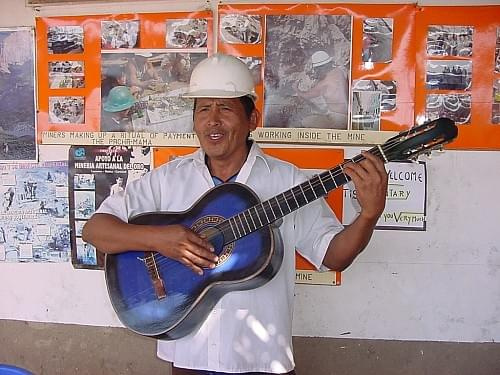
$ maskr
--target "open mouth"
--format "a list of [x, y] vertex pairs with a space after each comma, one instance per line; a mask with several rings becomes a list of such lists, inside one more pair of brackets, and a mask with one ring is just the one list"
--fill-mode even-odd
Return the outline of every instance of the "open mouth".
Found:
[[208, 138], [211, 140], [216, 141], [222, 138], [223, 136], [223, 134], [221, 133], [210, 133], [212, 134], [208, 134]]

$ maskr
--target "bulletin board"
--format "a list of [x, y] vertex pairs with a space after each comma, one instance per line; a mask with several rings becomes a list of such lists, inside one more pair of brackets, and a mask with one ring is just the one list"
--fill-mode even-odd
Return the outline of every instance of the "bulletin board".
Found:
[[[321, 149], [303, 148], [299, 149], [291, 148], [278, 148], [264, 147], [263, 149], [267, 154], [281, 159], [290, 162], [303, 169], [329, 169], [343, 162], [344, 156], [343, 150], [337, 149]], [[315, 267], [297, 253], [296, 256], [296, 283], [331, 285], [340, 285], [341, 279], [341, 273], [332, 271], [328, 272], [319, 272], [315, 271]], [[196, 150], [196, 148], [186, 147], [166, 147], [164, 148], [153, 148], [153, 154], [154, 166], [157, 167], [171, 160], [176, 157], [188, 154]], [[331, 191], [327, 198], [328, 203], [338, 218], [342, 218], [343, 202], [343, 189], [336, 189]]]
[[[211, 11], [150, 14], [122, 14], [116, 15], [38, 18], [36, 22], [38, 86], [38, 141], [48, 144], [116, 144], [101, 124], [102, 21], [130, 22], [138, 21], [140, 38], [132, 50], [135, 54], [146, 49], [154, 54], [170, 50], [172, 45], [168, 45], [165, 25], [168, 20], [207, 19], [207, 54], [213, 53], [212, 46], [216, 43], [218, 51], [237, 55], [250, 66], [255, 75], [259, 98], [257, 104], [263, 115], [261, 124], [252, 135], [256, 142], [318, 144], [380, 144], [395, 133], [439, 116], [451, 116], [460, 126], [459, 137], [447, 147], [460, 150], [472, 149], [499, 150], [500, 94], [500, 27], [498, 19], [499, 6], [435, 7], [419, 7], [414, 4], [218, 4], [218, 30], [214, 30]], [[349, 87], [344, 115], [349, 116], [347, 126], [335, 120], [336, 113], [311, 95], [308, 65], [319, 65], [321, 58], [343, 74]], [[147, 141], [123, 136], [122, 146], [197, 146], [194, 136], [166, 137], [166, 133], [188, 134], [190, 130], [187, 121], [184, 128], [141, 127], [138, 131], [152, 134]], [[84, 87], [54, 89], [50, 87], [49, 63], [68, 61], [78, 61], [85, 77]], [[78, 53], [49, 53], [49, 27], [82, 27], [83, 39], [82, 51]], [[55, 123], [49, 120], [50, 101], [62, 96], [83, 98], [85, 110], [82, 123]], [[463, 38], [470, 46], [458, 54], [452, 51], [436, 52], [436, 45], [443, 42], [440, 34], [451, 40]], [[461, 84], [449, 84], [449, 79], [454, 78], [453, 66], [467, 76]], [[96, 139], [96, 133], [104, 130], [105, 134]], [[301, 108], [307, 100], [312, 102]], [[278, 95], [273, 89], [279, 86]], [[121, 129], [128, 134], [131, 130]]]
[[[285, 81], [285, 75], [303, 78], [304, 66], [314, 59], [315, 53], [326, 53], [330, 56], [328, 64], [346, 69], [352, 92], [361, 89], [354, 84], [360, 80], [376, 81], [375, 85], [368, 84], [368, 91], [377, 91], [376, 83], [392, 82], [392, 95], [386, 103], [392, 102], [392, 106], [388, 106], [385, 112], [382, 108], [379, 127], [363, 130], [390, 131], [400, 131], [413, 126], [414, 80], [414, 57], [415, 41], [414, 32], [416, 7], [411, 4], [402, 5], [312, 4], [302, 4], [286, 5], [279, 4], [253, 5], [239, 4], [237, 5], [219, 5], [218, 51], [248, 58], [253, 57], [262, 61], [259, 84], [256, 89], [259, 96], [258, 106], [264, 114], [263, 126], [270, 128], [284, 126], [290, 128], [307, 126], [298, 124], [294, 119], [289, 121], [266, 115], [273, 103], [264, 103], [272, 90], [271, 76], [280, 74], [272, 70], [286, 70], [277, 80]], [[373, 59], [363, 56], [368, 49], [370, 35], [367, 30], [377, 30], [376, 26], [367, 24], [367, 19], [375, 23], [385, 23], [386, 35], [386, 56]], [[261, 28], [261, 37], [256, 41], [242, 41], [227, 35], [235, 24], [247, 22], [249, 17], [255, 24], [254, 28]], [[351, 117], [351, 124], [345, 127], [337, 126], [333, 123], [323, 122], [333, 129], [352, 130], [354, 121]], [[297, 96], [293, 89], [285, 87], [282, 90], [283, 96]], [[262, 140], [273, 141], [273, 137], [263, 133]], [[275, 52], [285, 56], [283, 59], [273, 58]], [[283, 38], [289, 38], [288, 44], [276, 41]], [[302, 103], [298, 99], [285, 109], [291, 111], [292, 104]], [[349, 111], [353, 112], [353, 104], [349, 102]], [[322, 127], [320, 123], [311, 127]], [[340, 55], [336, 51], [343, 49]], [[287, 86], [286, 82], [280, 86]]]
[[[448, 147], [455, 149], [500, 150], [500, 6], [431, 7], [419, 7], [416, 16], [416, 74], [415, 103], [416, 119], [432, 117], [441, 115], [448, 116], [456, 121], [459, 128], [459, 137]], [[451, 80], [461, 78], [463, 82]]]
[[[103, 72], [105, 51], [111, 58], [105, 61], [110, 64], [125, 59], [128, 52], [131, 56], [143, 56], [157, 64], [163, 64], [161, 57], [171, 54], [179, 54], [204, 53], [204, 57], [211, 51], [212, 15], [210, 11], [192, 12], [130, 14], [36, 18], [37, 65], [38, 79], [38, 135], [40, 141], [42, 132], [52, 131], [55, 138], [70, 134], [74, 135], [67, 143], [74, 144], [79, 139], [87, 139], [87, 144], [92, 144], [93, 133], [101, 131], [101, 101]], [[201, 20], [203, 24], [205, 38], [202, 44], [181, 44], [179, 35], [185, 35], [181, 24]], [[68, 70], [72, 71], [73, 85], [54, 85], [52, 74], [61, 73], [62, 68], [64, 74]], [[68, 103], [75, 107], [76, 116], [70, 110], [66, 117], [64, 111], [61, 117], [53, 114], [54, 105], [63, 100], [62, 106]], [[172, 43], [171, 36], [167, 31], [170, 25], [178, 29], [174, 32], [177, 44]], [[80, 76], [85, 82], [75, 82]], [[118, 32], [122, 34], [118, 38], [113, 38]]]

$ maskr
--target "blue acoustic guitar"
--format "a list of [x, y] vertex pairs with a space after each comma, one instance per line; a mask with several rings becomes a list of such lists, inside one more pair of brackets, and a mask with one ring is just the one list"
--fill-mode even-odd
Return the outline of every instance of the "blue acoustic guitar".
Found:
[[[113, 255], [106, 255], [105, 272], [108, 290], [112, 304], [119, 318], [126, 327], [140, 334], [165, 339], [175, 339], [180, 338], [196, 330], [222, 296], [231, 291], [246, 290], [259, 287], [271, 279], [279, 270], [283, 256], [281, 238], [278, 231], [272, 223], [293, 211], [321, 197], [350, 180], [341, 164], [262, 203], [254, 192], [244, 185], [237, 183], [224, 183], [210, 190], [187, 211], [175, 213], [161, 212], [141, 214], [128, 220], [132, 224], [165, 226], [175, 224], [181, 224], [206, 237], [213, 245], [219, 260], [214, 269], [206, 269], [202, 276], [196, 274], [183, 264], [155, 252], [131, 251]], [[441, 118], [401, 133], [369, 151], [385, 162], [412, 159], [423, 153], [427, 153], [454, 139], [459, 131], [452, 120]], [[365, 159], [361, 154], [349, 160], [356, 163]]]

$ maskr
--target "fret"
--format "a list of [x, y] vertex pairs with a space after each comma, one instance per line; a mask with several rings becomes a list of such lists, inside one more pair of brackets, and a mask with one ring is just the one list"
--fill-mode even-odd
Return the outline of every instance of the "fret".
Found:
[[318, 175], [317, 178], [318, 178], [325, 193], [325, 195], [328, 194], [328, 191], [323, 183], [321, 176], [322, 175]]
[[249, 216], [250, 217], [254, 227], [254, 229], [255, 231], [258, 227], [255, 222], [253, 216], [250, 211], [250, 208], [248, 211], [247, 209]]
[[238, 233], [238, 236], [234, 237], [236, 238], [240, 238], [242, 237], [236, 220], [234, 216], [233, 218], [232, 218]]
[[244, 211], [242, 214], [244, 219], [245, 219], [245, 223], [246, 222], [250, 232], [254, 231], [255, 229], [255, 228], [253, 229], [251, 228], [250, 223], [247, 218], [246, 216], [246, 212], [248, 211]]
[[334, 183], [336, 189], [337, 186], [338, 188], [338, 186], [335, 180], [335, 176], [333, 175], [332, 170], [329, 170], [328, 172], [330, 176], [332, 182]]
[[274, 218], [273, 222], [276, 218], [277, 220], [277, 218], [276, 214], [275, 214], [271, 204], [269, 199], [268, 201], [266, 201], [268, 204], [274, 217]]
[[335, 182], [331, 177], [331, 175], [330, 171], [325, 171], [319, 176], [322, 184], [327, 193], [336, 188], [337, 186]]
[[302, 187], [302, 184], [299, 185], [299, 186], [303, 196], [306, 204], [309, 203], [308, 199]]
[[281, 212], [281, 217], [285, 216], [285, 214], [282, 209], [281, 206], [281, 205], [278, 199], [277, 200], [277, 196], [274, 197], [274, 198], [278, 205], [278, 207]]
[[257, 210], [257, 207], [255, 206], [253, 207], [256, 213], [257, 218], [258, 217], [260, 224], [261, 227], [264, 226], [264, 225], [261, 219], [260, 215]]
[[235, 239], [237, 238], [236, 234], [233, 228], [233, 226], [231, 222], [231, 217], [228, 221], [230, 226], [231, 232], [232, 230], [233, 238]]
[[288, 200], [285, 194], [286, 193], [282, 193], [282, 195], [284, 199], [285, 203], [286, 202], [289, 212], [289, 213], [293, 211], [288, 202]]
[[271, 221], [268, 216], [265, 208], [262, 202], [261, 205], [261, 206], [266, 217], [267, 221], [267, 222], [266, 224], [272, 223], [271, 222]]
[[242, 231], [244, 232], [244, 235], [248, 234], [246, 233], [246, 229], [244, 225], [243, 221], [241, 217], [241, 214], [238, 214], [237, 217], [239, 220], [241, 224]]
[[298, 209], [300, 206], [300, 205], [297, 200], [295, 194], [293, 190], [293, 188], [289, 190], [291, 193], [294, 199], [297, 206]]
[[313, 192], [314, 196], [315, 199], [319, 198], [318, 197], [314, 189], [314, 187], [311, 182], [311, 180], [310, 180], [308, 181], [307, 181], [311, 187], [311, 191]]
[[307, 199], [301, 185], [297, 185], [292, 189], [294, 192], [297, 199], [298, 204], [298, 208], [299, 208], [308, 203]]
[[345, 174], [343, 173], [336, 176], [336, 182], [338, 185], [342, 185], [350, 181], [350, 178]]

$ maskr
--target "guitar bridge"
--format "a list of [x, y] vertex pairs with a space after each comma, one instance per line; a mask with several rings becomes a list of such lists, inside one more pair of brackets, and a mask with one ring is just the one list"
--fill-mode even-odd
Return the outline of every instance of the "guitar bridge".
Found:
[[151, 278], [151, 280], [157, 299], [162, 299], [166, 297], [166, 293], [163, 281], [160, 276], [154, 256], [154, 252], [146, 252], [143, 260], [144, 260], [148, 273]]

